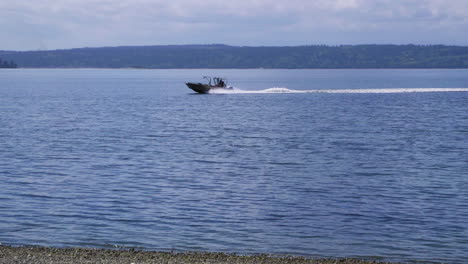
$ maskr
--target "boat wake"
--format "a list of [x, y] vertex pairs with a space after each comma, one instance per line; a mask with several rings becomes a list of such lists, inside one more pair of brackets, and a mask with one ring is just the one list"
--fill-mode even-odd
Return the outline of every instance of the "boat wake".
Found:
[[243, 90], [235, 87], [232, 89], [221, 89], [211, 90], [209, 94], [264, 94], [287, 93], [319, 93], [342, 94], [354, 93], [363, 94], [367, 94], [371, 93], [374, 94], [397, 93], [414, 93], [437, 92], [468, 92], [468, 88], [393, 88], [359, 89], [331, 89], [323, 90], [319, 89], [315, 90], [294, 90], [283, 87], [275, 87], [262, 90]]

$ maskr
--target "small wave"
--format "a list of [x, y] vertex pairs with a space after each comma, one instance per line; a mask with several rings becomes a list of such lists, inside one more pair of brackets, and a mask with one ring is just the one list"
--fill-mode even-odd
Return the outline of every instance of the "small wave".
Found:
[[397, 93], [416, 93], [439, 92], [468, 92], [468, 88], [392, 88], [358, 89], [328, 89], [320, 90], [322, 89], [310, 90], [294, 90], [282, 87], [275, 87], [262, 90], [244, 90], [236, 88], [230, 89], [217, 89], [209, 92], [215, 94], [260, 94], [283, 93], [319, 93], [342, 94], [354, 93], [361, 94], [374, 94]]

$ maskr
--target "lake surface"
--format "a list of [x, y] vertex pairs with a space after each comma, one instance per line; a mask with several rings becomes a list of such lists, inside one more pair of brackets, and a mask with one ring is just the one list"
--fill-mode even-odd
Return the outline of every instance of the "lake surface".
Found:
[[[0, 71], [0, 243], [8, 245], [36, 245], [66, 247], [132, 247], [148, 250], [190, 250], [236, 252], [242, 254], [260, 253], [291, 254], [313, 257], [359, 257], [410, 262], [414, 261], [464, 263], [468, 254], [468, 70], [188, 70], [17, 69]], [[202, 81], [202, 75], [224, 75], [237, 89], [219, 94], [196, 95], [183, 84], [187, 81]]]

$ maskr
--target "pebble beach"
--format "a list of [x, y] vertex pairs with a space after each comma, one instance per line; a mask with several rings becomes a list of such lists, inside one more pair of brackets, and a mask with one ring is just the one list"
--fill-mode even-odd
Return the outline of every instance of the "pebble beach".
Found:
[[167, 264], [268, 264], [372, 264], [392, 264], [388, 262], [371, 261], [347, 258], [345, 259], [312, 259], [294, 256], [288, 256], [252, 255], [248, 256], [220, 253], [194, 252], [185, 252], [181, 253], [131, 250], [92, 249], [86, 248], [60, 248], [38, 247], [22, 247], [0, 246], [0, 264], [45, 264], [90, 263], [115, 264], [119, 263], [132, 264], [156, 263]]

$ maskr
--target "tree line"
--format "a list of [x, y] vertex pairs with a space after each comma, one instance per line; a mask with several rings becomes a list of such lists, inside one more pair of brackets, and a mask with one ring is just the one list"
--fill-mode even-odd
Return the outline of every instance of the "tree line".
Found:
[[17, 64], [12, 61], [3, 61], [1, 58], [0, 60], [0, 68], [17, 68], [18, 66]]
[[242, 47], [214, 44], [216, 45], [183, 45], [86, 48], [59, 50], [14, 52], [0, 52], [0, 56], [18, 62], [22, 67], [63, 68], [86, 67], [109, 68], [160, 68], [164, 69], [177, 68], [280, 68], [293, 69], [317, 69], [376, 68], [468, 68], [468, 47], [462, 46], [430, 45], [349, 45], [329, 46], [321, 45], [274, 47]]

